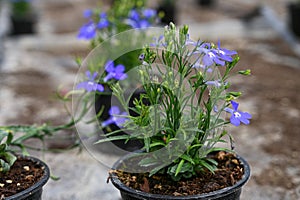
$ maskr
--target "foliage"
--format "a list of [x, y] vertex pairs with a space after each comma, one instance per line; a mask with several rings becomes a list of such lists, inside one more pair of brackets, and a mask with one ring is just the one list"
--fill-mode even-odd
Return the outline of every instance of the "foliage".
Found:
[[12, 8], [12, 12], [13, 16], [20, 18], [23, 18], [30, 14], [32, 12], [31, 1], [32, 0], [9, 0], [11, 4]]
[[[134, 74], [137, 78], [145, 92], [134, 101], [134, 107], [128, 107], [129, 98], [125, 97], [126, 85], [122, 82], [132, 80], [130, 74], [120, 74], [123, 79], [113, 78], [105, 82], [110, 72], [106, 70], [103, 74], [96, 75], [89, 85], [93, 85], [101, 83], [106, 83], [122, 106], [122, 114], [119, 108], [113, 105], [110, 111], [111, 118], [101, 123], [102, 127], [114, 123], [124, 131], [131, 134], [118, 135], [118, 131], [112, 132], [97, 142], [99, 143], [123, 139], [127, 140], [139, 140], [143, 142], [143, 152], [149, 153], [146, 158], [142, 158], [139, 165], [150, 169], [150, 176], [159, 173], [167, 174], [174, 180], [191, 177], [207, 169], [213, 172], [218, 164], [207, 156], [211, 153], [219, 150], [231, 151], [230, 149], [216, 146], [217, 144], [226, 142], [225, 136], [229, 136], [231, 143], [232, 137], [226, 130], [226, 125], [230, 123], [236, 126], [250, 123], [251, 114], [238, 110], [239, 105], [235, 100], [242, 94], [238, 92], [226, 92], [231, 85], [228, 79], [239, 59], [236, 51], [221, 48], [220, 41], [217, 45], [199, 40], [193, 42], [189, 37], [188, 26], [184, 26], [178, 30], [172, 22], [165, 30], [163, 35], [156, 37], [154, 43], [146, 44], [139, 58], [141, 65], [135, 68]], [[89, 91], [89, 88], [79, 87], [87, 92], [82, 95], [92, 96], [94, 92], [99, 93], [104, 91]], [[237, 72], [241, 75], [250, 75], [250, 70]], [[98, 69], [90, 68], [89, 74], [96, 73]], [[224, 117], [225, 113], [231, 113], [230, 119]], [[135, 116], [129, 115], [133, 111], [139, 114]], [[111, 65], [114, 61], [108, 61]]]
[[79, 39], [91, 40], [91, 47], [93, 48], [104, 41], [105, 39], [117, 34], [123, 32], [132, 28], [146, 28], [154, 24], [158, 19], [156, 15], [156, 11], [145, 7], [146, 0], [115, 0], [112, 5], [107, 11], [99, 8], [86, 10], [83, 14], [87, 21], [80, 29], [78, 35]]
[[[44, 151], [48, 150], [43, 146], [43, 148], [37, 148], [35, 145], [33, 146], [26, 142], [31, 140], [36, 139], [44, 143], [46, 137], [52, 137], [58, 132], [62, 130], [72, 129], [74, 125], [75, 121], [71, 120], [69, 123], [59, 126], [51, 126], [47, 124], [39, 125], [16, 125], [0, 126], [0, 172], [5, 172], [9, 171], [11, 166], [13, 165], [17, 158], [17, 154], [20, 153], [23, 155], [29, 155], [28, 150]], [[78, 142], [69, 148], [77, 147], [80, 144]], [[53, 148], [52, 151], [56, 151]]]

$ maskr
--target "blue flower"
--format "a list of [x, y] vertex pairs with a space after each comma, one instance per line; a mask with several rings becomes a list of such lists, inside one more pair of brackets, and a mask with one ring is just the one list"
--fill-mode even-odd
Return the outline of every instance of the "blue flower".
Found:
[[104, 91], [104, 87], [100, 84], [99, 84], [96, 82], [95, 81], [96, 75], [97, 77], [97, 71], [96, 73], [95, 71], [93, 75], [91, 75], [90, 71], [86, 71], [86, 75], [88, 79], [88, 81], [85, 81], [77, 84], [76, 88], [78, 89], [82, 89], [82, 88], [89, 92], [94, 91], [98, 91], [102, 92]]
[[105, 127], [111, 124], [115, 124], [120, 127], [128, 120], [126, 117], [120, 117], [123, 116], [127, 116], [127, 114], [128, 113], [124, 112], [121, 113], [120, 109], [116, 106], [112, 106], [109, 111], [110, 118], [107, 120], [102, 122], [102, 127]]
[[165, 35], [160, 35], [158, 38], [154, 37], [153, 38], [154, 43], [150, 43], [150, 45], [149, 43], [150, 47], [162, 47], [162, 46], [166, 47], [167, 45], [167, 44], [163, 42], [164, 36]]
[[251, 122], [248, 120], [252, 118], [251, 114], [250, 114], [246, 112], [239, 111], [238, 108], [239, 104], [237, 102], [231, 101], [231, 104], [233, 109], [227, 107], [226, 106], [225, 111], [230, 113], [232, 114], [230, 118], [230, 123], [236, 126], [239, 126], [241, 122], [247, 125]]
[[208, 67], [214, 64], [220, 65], [221, 66], [225, 66], [226, 62], [232, 62], [233, 60], [232, 56], [238, 53], [235, 51], [233, 51], [223, 48], [220, 47], [220, 42], [218, 42], [218, 47], [213, 49], [209, 43], [204, 43], [200, 45], [195, 53], [199, 54], [204, 54], [203, 58], [202, 59], [203, 65], [206, 67]]
[[144, 9], [142, 12], [144, 17], [148, 19], [149, 19], [156, 16], [157, 12], [156, 14], [156, 10], [152, 9]]
[[102, 29], [108, 27], [109, 26], [109, 22], [107, 18], [107, 16], [105, 12], [102, 12], [100, 15], [100, 19], [97, 25], [98, 30], [99, 29]]
[[216, 80], [212, 81], [206, 81], [205, 84], [208, 85], [212, 85], [216, 87], [221, 87], [222, 85], [222, 83], [220, 81]]
[[141, 29], [149, 27], [151, 24], [150, 22], [151, 18], [155, 17], [156, 15], [156, 11], [151, 9], [146, 9], [142, 10], [141, 15], [138, 11], [134, 9], [130, 11], [128, 20], [128, 24], [133, 28], [141, 28]]
[[203, 64], [207, 67], [213, 65], [214, 63], [219, 65], [223, 66], [225, 65], [225, 61], [222, 61], [216, 52], [212, 50], [208, 50], [204, 56], [203, 57]]
[[88, 9], [83, 12], [83, 16], [86, 18], [91, 18], [93, 14], [93, 11], [90, 9]]
[[220, 41], [218, 41], [218, 48], [216, 49], [216, 53], [217, 53], [220, 59], [228, 62], [232, 62], [233, 60], [232, 56], [237, 54], [237, 52], [233, 50], [230, 50], [223, 48], [220, 47]]
[[96, 35], [96, 26], [92, 20], [82, 26], [79, 31], [79, 33], [77, 37], [80, 39], [87, 39], [85, 40], [93, 39]]
[[110, 60], [106, 62], [105, 67], [106, 72], [108, 72], [107, 76], [104, 78], [104, 82], [106, 82], [111, 79], [122, 80], [126, 79], [128, 74], [124, 73], [125, 69], [124, 65], [118, 64], [120, 65], [114, 66], [114, 62], [111, 60]]

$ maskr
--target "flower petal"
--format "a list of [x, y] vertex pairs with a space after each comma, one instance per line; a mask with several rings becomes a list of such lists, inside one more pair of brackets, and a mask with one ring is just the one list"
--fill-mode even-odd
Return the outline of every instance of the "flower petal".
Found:
[[120, 111], [118, 106], [112, 106], [109, 111], [109, 113], [111, 116], [120, 114]]
[[117, 73], [122, 73], [126, 70], [125, 69], [124, 65], [119, 64], [119, 65], [116, 66], [115, 71]]
[[230, 119], [231, 124], [236, 125], [234, 126], [239, 126], [240, 124], [240, 120], [233, 115], [232, 115]]
[[238, 109], [239, 104], [237, 102], [233, 101], [231, 101], [232, 106], [234, 111], [237, 111]]
[[252, 117], [252, 115], [250, 113], [246, 112], [240, 112], [244, 118], [249, 119], [253, 118]]
[[114, 62], [112, 60], [108, 60], [105, 65], [105, 70], [108, 72], [114, 72], [115, 71]]

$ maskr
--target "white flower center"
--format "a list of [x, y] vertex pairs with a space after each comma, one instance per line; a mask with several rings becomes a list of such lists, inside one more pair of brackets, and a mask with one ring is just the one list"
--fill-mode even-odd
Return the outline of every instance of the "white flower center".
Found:
[[217, 51], [222, 55], [225, 55], [225, 52], [221, 50]]
[[238, 112], [235, 112], [233, 113], [236, 118], [240, 118], [241, 116], [242, 115]]
[[209, 57], [213, 58], [214, 57], [215, 57], [214, 53], [210, 52], [208, 53]]

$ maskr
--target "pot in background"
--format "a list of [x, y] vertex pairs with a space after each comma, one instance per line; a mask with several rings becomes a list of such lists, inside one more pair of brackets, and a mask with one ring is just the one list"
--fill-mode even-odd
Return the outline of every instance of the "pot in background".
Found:
[[292, 3], [288, 4], [289, 18], [289, 27], [292, 32], [297, 36], [300, 36], [300, 3], [299, 3], [295, 2], [297, 3]]
[[42, 198], [43, 187], [47, 182], [49, 179], [50, 175], [50, 171], [48, 166], [42, 161], [37, 158], [29, 156], [19, 156], [21, 157], [31, 161], [32, 162], [36, 165], [41, 166], [41, 167], [44, 171], [44, 173], [40, 180], [33, 185], [26, 189], [16, 194], [5, 198], [5, 200], [41, 200]]

